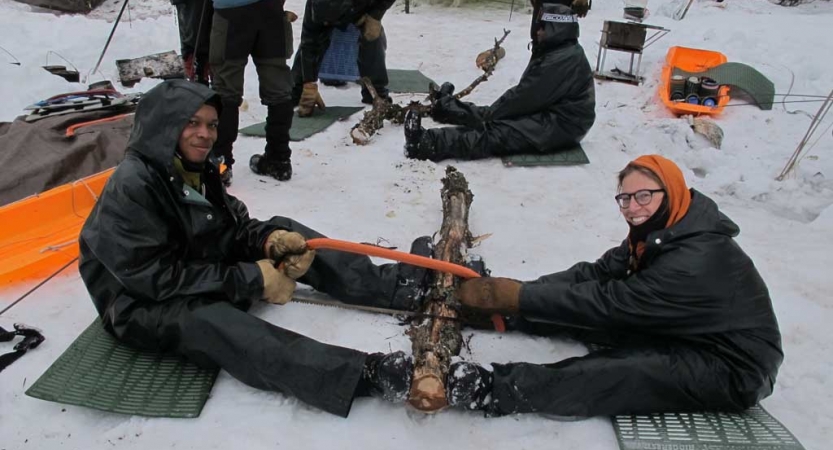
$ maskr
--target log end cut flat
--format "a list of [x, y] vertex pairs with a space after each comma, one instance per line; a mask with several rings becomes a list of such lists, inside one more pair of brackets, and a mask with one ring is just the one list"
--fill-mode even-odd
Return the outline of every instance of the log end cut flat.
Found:
[[425, 413], [431, 413], [436, 412], [448, 406], [448, 403], [445, 394], [445, 387], [442, 380], [432, 374], [424, 374], [418, 378], [415, 376], [412, 385], [411, 391], [408, 402], [416, 409]]

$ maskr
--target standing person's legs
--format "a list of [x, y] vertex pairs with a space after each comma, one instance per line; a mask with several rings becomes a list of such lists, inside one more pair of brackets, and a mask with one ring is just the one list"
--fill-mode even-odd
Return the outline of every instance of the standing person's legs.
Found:
[[293, 114], [293, 106], [291, 100], [292, 83], [290, 70], [286, 62], [292, 50], [292, 36], [291, 25], [281, 7], [276, 3], [264, 9], [263, 14], [268, 25], [259, 31], [252, 55], [258, 76], [261, 103], [267, 107], [266, 128], [266, 147], [263, 155], [253, 155], [250, 161], [250, 169], [257, 174], [270, 176], [281, 181], [287, 181], [292, 177], [291, 154], [289, 143]]
[[[358, 64], [359, 72], [362, 77], [368, 77], [371, 81], [378, 95], [384, 98], [390, 99], [387, 87], [389, 83], [386, 65], [386, 52], [387, 42], [384, 27], [382, 27], [381, 35], [376, 40], [370, 41], [366, 41], [362, 35], [359, 41], [359, 47]], [[361, 93], [362, 97], [362, 102], [368, 104], [372, 103], [372, 96], [363, 85]]]
[[303, 91], [304, 82], [317, 82], [319, 69], [330, 43], [333, 27], [313, 20], [315, 16], [312, 10], [312, 1], [307, 1], [303, 20], [299, 47], [295, 55], [292, 67], [292, 79], [293, 83], [292, 94], [292, 104], [297, 107]]
[[194, 80], [207, 86], [211, 85], [212, 80], [210, 64], [210, 41], [214, 9], [213, 8], [212, 0], [199, 0], [197, 3], [201, 9], [196, 27], [196, 35], [194, 73]]
[[116, 338], [137, 348], [175, 352], [204, 367], [220, 367], [237, 379], [254, 388], [284, 393], [325, 411], [344, 417], [348, 415], [367, 355], [356, 350], [325, 344], [271, 324], [225, 302], [193, 298], [159, 303], [145, 303], [131, 308], [127, 322], [116, 328]]
[[187, 79], [209, 85], [208, 59], [210, 40], [210, 33], [213, 8], [210, 0], [177, 0], [174, 4], [177, 10], [177, 17], [184, 68]]
[[267, 108], [267, 113], [265, 130], [266, 134], [266, 144], [263, 155], [253, 155], [250, 164], [251, 170], [256, 173], [269, 176], [281, 181], [288, 181], [292, 175], [290, 139], [290, 131], [293, 119], [293, 106], [291, 100], [291, 92], [292, 86], [290, 70], [284, 58], [261, 58], [255, 57], [254, 62], [258, 73], [261, 101]]
[[232, 41], [229, 37], [229, 33], [234, 31], [229, 20], [223, 17], [223, 10], [217, 10], [214, 15], [211, 34], [210, 59], [214, 80], [214, 90], [222, 97], [223, 107], [218, 129], [218, 136], [212, 152], [214, 157], [223, 157], [228, 168], [234, 164], [233, 145], [237, 138], [239, 123], [239, 107], [242, 103], [244, 83], [244, 73], [248, 58], [247, 51], [228, 45], [232, 42], [239, 44], [240, 40], [236, 39]]

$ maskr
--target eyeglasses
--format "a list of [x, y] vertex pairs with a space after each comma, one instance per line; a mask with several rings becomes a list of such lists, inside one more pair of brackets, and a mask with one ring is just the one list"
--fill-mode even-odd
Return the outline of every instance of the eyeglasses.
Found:
[[630, 206], [631, 198], [635, 199], [637, 204], [641, 206], [645, 206], [651, 202], [654, 194], [660, 192], [665, 192], [665, 189], [646, 189], [644, 190], [640, 190], [633, 193], [620, 193], [614, 197], [616, 201], [621, 209], [626, 209]]

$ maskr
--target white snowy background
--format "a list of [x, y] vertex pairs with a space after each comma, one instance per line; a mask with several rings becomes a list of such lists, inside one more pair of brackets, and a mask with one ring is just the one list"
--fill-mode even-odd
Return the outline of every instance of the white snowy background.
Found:
[[[627, 228], [614, 201], [616, 172], [639, 154], [660, 153], [679, 163], [690, 185], [710, 196], [742, 228], [738, 241], [755, 262], [770, 289], [783, 336], [785, 356], [773, 395], [761, 403], [790, 429], [808, 449], [823, 450], [833, 438], [833, 407], [831, 334], [833, 281], [830, 275], [833, 220], [833, 144], [830, 116], [820, 127], [816, 144], [784, 182], [775, 180], [805, 132], [820, 103], [785, 103], [767, 112], [735, 100], [716, 121], [726, 133], [722, 148], [716, 149], [660, 104], [656, 91], [666, 50], [674, 45], [721, 51], [732, 61], [751, 64], [774, 82], [777, 94], [827, 95], [833, 87], [832, 2], [822, 0], [788, 9], [763, 0], [695, 0], [684, 21], [671, 19], [681, 0], [651, 0], [647, 23], [672, 29], [670, 33], [644, 52], [641, 87], [605, 81], [596, 83], [597, 120], [583, 144], [592, 164], [577, 167], [505, 168], [500, 161], [450, 162], [466, 175], [474, 195], [469, 226], [474, 234], [493, 234], [472, 252], [482, 255], [495, 275], [526, 279], [561, 270], [580, 260], [594, 260], [625, 237]], [[451, 410], [428, 416], [376, 399], [357, 399], [348, 420], [329, 415], [281, 394], [253, 390], [222, 372], [199, 419], [152, 419], [112, 414], [37, 400], [23, 393], [92, 321], [96, 313], [74, 265], [0, 317], [3, 328], [19, 321], [42, 329], [48, 340], [0, 374], [0, 449], [294, 448], [421, 449], [616, 449], [615, 435], [607, 417], [562, 423], [535, 414], [488, 419], [474, 413]], [[387, 243], [406, 250], [414, 237], [435, 232], [441, 223], [440, 187], [445, 165], [404, 159], [402, 127], [388, 124], [365, 148], [352, 145], [347, 133], [359, 114], [293, 146], [294, 177], [287, 184], [253, 175], [245, 165], [251, 155], [262, 150], [265, 141], [240, 136], [235, 147], [238, 163], [230, 192], [246, 202], [253, 216], [288, 215], [336, 239]], [[122, 19], [98, 72], [91, 74], [121, 4], [110, 0], [87, 16], [59, 14], [7, 0], [0, 0], [0, 47], [0, 91], [0, 121], [12, 121], [29, 104], [59, 93], [85, 89], [46, 72], [41, 65], [72, 63], [87, 82], [118, 79], [114, 60], [180, 49], [175, 16], [167, 0], [136, 1]], [[480, 74], [473, 59], [506, 29], [513, 30], [505, 42], [507, 53], [490, 80], [477, 88], [468, 100], [487, 105], [518, 81], [528, 60], [529, 8], [517, 6], [510, 22], [507, 3], [453, 7], [417, 2], [406, 15], [401, 0], [385, 16], [388, 68], [417, 69], [438, 82], [452, 81], [460, 90]], [[405, 328], [389, 317], [297, 304], [254, 307], [254, 315], [322, 341], [369, 351], [411, 350]], [[540, 338], [465, 330], [473, 338], [461, 357], [485, 363], [513, 361], [552, 362], [585, 352], [580, 345]], [[594, 66], [603, 20], [622, 20], [622, 2], [597, 0], [582, 23], [581, 43]], [[246, 74], [247, 111], [241, 113], [241, 127], [264, 120], [266, 108], [259, 104], [256, 75], [251, 64]], [[359, 87], [321, 87], [327, 105], [360, 105]], [[27, 283], [0, 291], [0, 308], [7, 306], [35, 284]], [[627, 67], [627, 54], [609, 51], [606, 69]], [[147, 79], [122, 92], [148, 91], [159, 81]], [[303, 14], [303, 0], [288, 0], [286, 8]], [[403, 103], [421, 97], [399, 94], [393, 100]], [[300, 36], [300, 19], [294, 28], [296, 47]], [[0, 344], [0, 352], [10, 351], [11, 344]]]

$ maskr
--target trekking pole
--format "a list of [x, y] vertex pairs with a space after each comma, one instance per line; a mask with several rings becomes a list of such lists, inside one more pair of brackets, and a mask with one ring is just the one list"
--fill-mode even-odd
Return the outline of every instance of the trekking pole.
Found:
[[108, 47], [111, 41], [115, 31], [126, 8], [129, 0], [124, 0], [124, 2], [112, 28], [104, 47], [98, 60], [94, 68], [91, 73], [97, 72], [105, 54]]
[[31, 294], [60, 273], [61, 272], [79, 259], [79, 256], [76, 256], [55, 272], [24, 294], [4, 309], [0, 311], [0, 315], [1, 315], [13, 307]]
[[198, 51], [200, 48], [200, 42], [202, 39], [202, 34], [203, 24], [205, 17], [206, 5], [210, 0], [203, 0], [199, 23], [196, 37], [196, 41], [194, 46], [193, 61], [193, 79], [188, 81], [195, 81], [199, 78], [198, 71], [202, 71], [204, 69], [202, 67], [198, 67]]

